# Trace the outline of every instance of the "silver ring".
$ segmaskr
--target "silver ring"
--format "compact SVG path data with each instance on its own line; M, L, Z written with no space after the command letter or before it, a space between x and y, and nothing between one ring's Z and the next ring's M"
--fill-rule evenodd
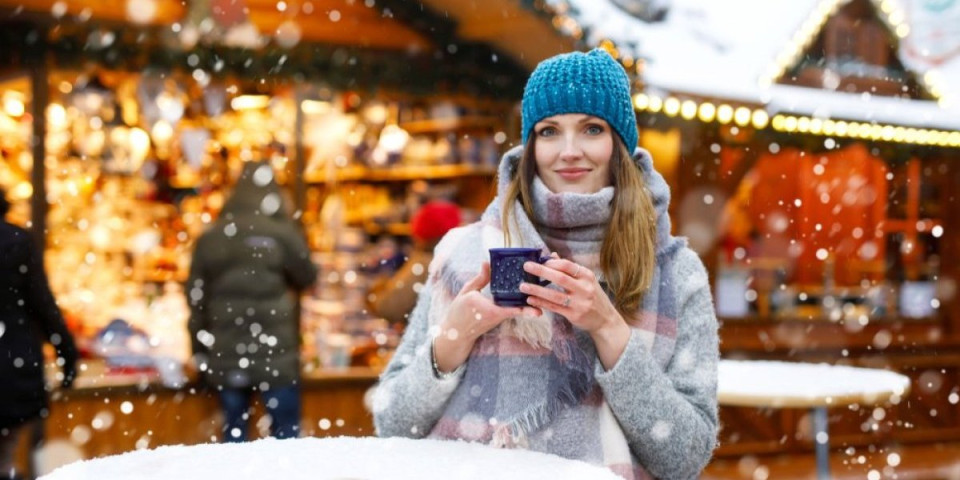
M573 275L572 274L573 278L578 278L578 275L581 268L581 264L577 264L577 268Z
M567 296L564 301L562 305L564 308L569 307L571 300L570 296Z

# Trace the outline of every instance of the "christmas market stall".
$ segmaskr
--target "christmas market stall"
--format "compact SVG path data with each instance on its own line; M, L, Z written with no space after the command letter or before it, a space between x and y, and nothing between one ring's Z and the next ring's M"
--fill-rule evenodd
M773 359L879 367L903 373L913 379L910 394L874 408L830 409L830 443L855 463L862 452L905 445L960 440L960 298L957 294L960 216L960 43L956 28L960 7L954 2L918 2L881 0L770 2L739 0L728 2L555 0L541 4L557 28L587 47L603 46L637 76L634 102L639 118L641 145L649 149L672 186L675 233L687 236L710 269L720 327L722 357L733 359ZM719 457L809 451L815 443L805 411L723 407Z
M396 269L410 247L410 215L432 198L456 202L467 221L489 202L498 155L517 140L519 118L516 108L527 75L540 59L572 48L572 40L554 30L546 15L515 2L414 2L387 0L124 0L0 0L0 183L14 204L9 220L31 229L43 249L51 287L86 359L73 391L55 391L45 428L47 463L40 461L39 472L66 461L167 444L190 444L215 440L221 429L215 399L182 375L190 354L184 288L194 240L216 217L245 161L267 159L304 228L320 273L314 288L302 298L302 364L305 372L303 430L306 435L372 434L372 423L362 399L392 351L401 330L368 310L368 287ZM104 345L119 330L129 334L123 345ZM520 41L534 33L538 42Z

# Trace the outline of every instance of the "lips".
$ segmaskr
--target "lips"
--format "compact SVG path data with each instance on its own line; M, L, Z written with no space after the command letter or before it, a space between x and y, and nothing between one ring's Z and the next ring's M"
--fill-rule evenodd
M580 178L584 176L590 172L590 169L584 168L567 168L554 171L558 174L558 175L567 180L575 180Z

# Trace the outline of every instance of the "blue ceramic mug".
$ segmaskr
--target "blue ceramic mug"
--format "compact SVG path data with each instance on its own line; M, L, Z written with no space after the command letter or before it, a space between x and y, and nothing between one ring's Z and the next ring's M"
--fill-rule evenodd
M537 277L524 271L523 264L528 261L543 263L552 258L547 256L540 256L541 248L514 247L512 248L495 248L489 249L491 274L490 288L495 304L502 306L526 306L527 295L519 290L520 284L524 282L543 285L550 283L541 280Z

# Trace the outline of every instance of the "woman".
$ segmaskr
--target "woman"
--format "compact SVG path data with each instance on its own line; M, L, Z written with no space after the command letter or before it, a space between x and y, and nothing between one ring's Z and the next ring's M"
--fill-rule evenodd
M717 325L704 266L683 241L671 236L668 214L669 189L644 150L636 148L638 137L626 71L603 50L557 56L540 63L528 81L522 102L523 145L506 153L499 167L498 195L477 223L450 231L437 246L427 285L423 288L401 345L383 374L373 406L378 435L459 439L535 450L604 465L625 478L695 479L708 461L716 442L717 418L716 387L718 351ZM529 261L523 269L552 283L547 288L527 283L520 288L529 295L528 306L517 308L496 307L489 294L488 249L504 245L540 247L555 257L542 265Z
M299 346L300 323L296 311L296 293L314 283L317 271L310 259L306 240L297 222L289 216L269 162L248 162L244 167L231 196L216 221L197 241L192 260L187 292L191 313L188 325L196 367L210 386L217 389L225 419L223 441L228 442L245 442L252 397L257 392L271 418L271 435L278 438L298 437L301 412Z

